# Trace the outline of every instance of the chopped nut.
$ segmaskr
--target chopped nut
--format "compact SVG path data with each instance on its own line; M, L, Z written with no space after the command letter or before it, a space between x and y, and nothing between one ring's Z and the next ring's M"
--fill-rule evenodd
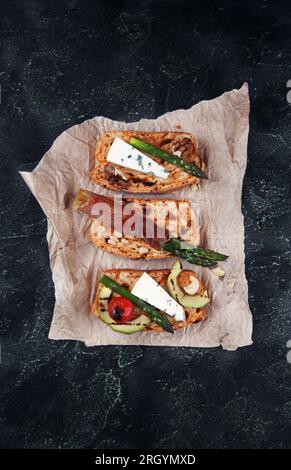
M193 147L192 143L188 143L190 144L187 144L183 147L185 147L185 151L189 153L191 153L193 149Z
M192 144L188 145L188 144L183 147L180 148L180 149L182 152L182 158L187 161L192 161Z
M173 149L174 151L179 150L181 146L181 142L179 141L175 142L173 145Z
M110 182L122 187L126 186L127 182L127 178L124 175L120 170L116 170L112 165L106 164L103 169L104 173L104 177Z
M122 237L122 233L118 232L119 231L114 231L114 237L111 237L115 239L116 237L117 239Z
M196 277L192 271L184 270L182 270L177 279L179 285L186 293L190 295L194 295L199 289L200 284L198 279Z
M111 238L109 238L107 242L109 243L107 244L114 245L116 244L116 240L115 240Z
M191 185L191 190L193 191L197 191L199 189L199 185L198 184L195 184Z
M123 238L122 237L121 242L124 244L128 244L129 242L127 239Z
M225 273L223 269L220 267L218 266L214 268L211 271L212 273L218 277L224 277Z
M116 168L114 168L115 170L115 174L119 175L124 181L128 181L128 179L121 170L120 170Z
M148 251L148 248L144 247L140 247L138 250L139 254L143 255L144 254L148 253L149 249Z
M227 286L231 289L233 289L234 288L236 283L235 280L230 280L227 284Z
M183 137L181 140L181 144L184 145L192 141L190 139L189 137Z

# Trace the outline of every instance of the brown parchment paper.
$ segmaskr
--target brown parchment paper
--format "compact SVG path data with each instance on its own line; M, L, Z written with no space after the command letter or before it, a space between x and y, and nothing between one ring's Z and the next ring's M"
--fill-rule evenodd
M55 287L55 306L49 335L50 339L83 340L87 346L116 344L124 345L180 346L195 347L213 347L221 345L224 349L233 350L239 347L251 344L252 318L248 303L248 295L244 264L244 232L241 202L242 183L247 159L247 149L249 104L248 87L245 83L241 89L228 92L213 100L200 102L189 109L170 112L154 120L143 119L134 123L119 122L103 117L95 117L62 133L32 172L20 172L23 178L38 201L48 219L48 229L47 236L52 274ZM212 300L207 309L207 317L203 322L175 332L175 334L139 333L128 336L116 333L90 314L90 304L94 296L96 283L101 272L108 268L119 268L152 269L169 267L174 260L160 260L146 261L121 258L95 248L87 239L88 223L86 217L74 212L68 200L70 195L76 194L80 187L110 195L110 192L90 182L89 171L94 166L94 151L97 138L107 130L128 129L148 131L183 131L192 133L197 137L207 165L209 182L203 182L200 190L195 191L190 186L164 197L186 197L200 206L200 225L202 241L210 248L227 254L231 257L223 266L226 273L223 281L206 269L194 268L203 278Z

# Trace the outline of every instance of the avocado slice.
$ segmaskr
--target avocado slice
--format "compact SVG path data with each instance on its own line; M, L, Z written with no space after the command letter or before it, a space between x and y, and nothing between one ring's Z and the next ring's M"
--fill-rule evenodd
M182 265L180 261L178 260L173 264L171 268L170 273L167 279L167 286L170 294L176 301L182 305L181 303L181 299L183 298L185 294L178 284L177 279L178 276L182 270Z
M145 325L141 325L123 324L111 324L110 327L113 331L125 334L129 334L127 335L141 331L143 331L145 327Z
M100 318L104 323L109 325L110 324L115 323L113 319L110 317L107 309L108 301L106 301L106 307L102 302L102 306L100 301L99 304L99 314Z
M134 325L141 325L145 326L150 323L151 323L151 319L147 316L143 314L141 314L141 315L134 319L128 322L127 323L127 324Z
M174 299L183 306L187 308L201 308L205 306L205 305L209 303L209 298L198 295L191 295L185 294L178 284L177 278L183 268L181 263L178 259L173 265L167 280L167 285L169 292Z
M146 315L142 314L140 316L125 324L119 324L113 323L109 324L109 326L112 330L120 333L129 334L135 333L139 331L143 331L144 330L146 325L150 323L151 321Z
M197 308L195 309L201 308L208 304L210 301L210 299L209 298L197 295L189 296L191 295L185 295L182 300L182 305L186 308Z
M109 315L108 310L108 301L111 295L112 291L111 289L106 287L107 286L102 286L102 287L99 294L99 305L98 307L100 319L105 323L107 324L114 323L114 322Z
M99 298L102 299L108 299L110 296L112 292L113 291L109 288L105 286L102 286L102 287L99 294Z

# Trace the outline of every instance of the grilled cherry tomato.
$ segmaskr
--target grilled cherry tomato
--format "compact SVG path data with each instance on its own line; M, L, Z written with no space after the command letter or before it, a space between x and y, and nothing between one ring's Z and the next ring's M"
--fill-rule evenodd
M108 307L108 311L111 318L117 323L125 323L131 321L134 317L134 307L132 302L126 298L124 297L113 297L109 302Z

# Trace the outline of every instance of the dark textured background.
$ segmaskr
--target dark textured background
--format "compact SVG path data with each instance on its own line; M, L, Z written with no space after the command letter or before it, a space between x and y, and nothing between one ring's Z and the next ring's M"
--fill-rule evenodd
M286 8L287 2L253 1L234 2L178 1L23 1L7 0L0 3L1 41L0 74L1 93L0 118L1 236L1 310L0 314L1 348L0 437L1 447L136 448L203 448L207 447L276 448L291 447L291 364L286 363L287 341L291 339L290 316L290 237L291 231L290 202L291 105L287 101L287 82L291 77L291 8ZM32 170L58 134L67 128L95 115L104 115L114 119L137 120L143 117L153 118L167 111L190 106L200 100L213 98L227 90L240 87L245 80L249 83L251 99L249 157L243 195L246 233L246 268L249 285L249 298L254 317L254 345L232 352L213 349L118 347L86 348L82 343L49 341L47 337L54 303L54 292L48 260L45 217L16 170Z

